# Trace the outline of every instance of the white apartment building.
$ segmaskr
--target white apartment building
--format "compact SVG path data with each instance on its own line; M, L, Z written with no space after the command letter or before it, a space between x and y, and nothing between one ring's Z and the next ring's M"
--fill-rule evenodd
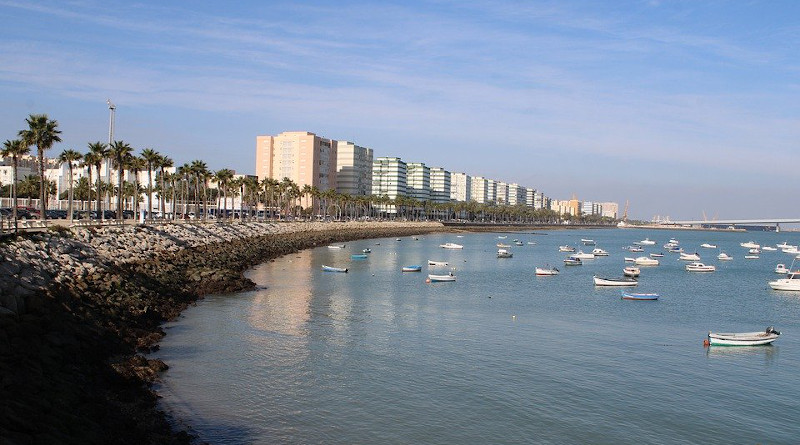
M362 147L348 141L336 141L337 148L336 177L336 188L337 192L356 196L365 196L371 194L372 186L373 149Z
M488 180L485 178L480 176L472 177L471 186L471 200L482 204L488 202Z
M398 157L379 157L374 159L372 170L372 189L371 194L379 196L388 195L392 200L400 196L407 196L407 165Z
M619 204L615 202L602 202L598 204L600 204L601 208L601 216L606 217L612 218L616 219L618 217L619 209Z
M469 202L472 198L472 177L465 173L455 172L451 174L451 180L450 199L459 202Z
M530 207L535 208L535 200L536 190L532 188L525 188L525 198L524 202L526 206Z
M446 203L450 201L451 197L451 173L443 168L439 167L430 167L430 174L431 200L436 203Z
M420 201L427 201L431 200L431 186L430 169L423 163L407 163L407 196Z
M499 205L507 205L509 202L509 185L504 182L497 181L495 184L495 197L494 202Z

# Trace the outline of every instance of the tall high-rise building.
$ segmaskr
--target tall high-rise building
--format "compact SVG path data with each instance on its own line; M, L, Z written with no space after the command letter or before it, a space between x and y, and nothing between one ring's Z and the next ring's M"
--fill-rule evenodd
M420 201L429 201L431 198L430 169L423 163L407 163L407 196Z
M374 159L372 171L372 195L380 196L385 195L392 199L407 195L407 165L398 157L379 157Z
M373 149L362 147L348 141L336 141L337 148L336 167L336 188L337 192L356 196L363 196L370 195L372 190Z
M471 200L472 181L472 177L465 173L455 172L451 174L451 181L450 198L455 201L460 202L467 202Z
M601 216L608 217L616 219L618 217L619 209L619 204L615 202L603 202L599 203L601 207Z
M509 186L506 182L497 181L495 189L495 202L499 205L509 205Z
M486 178L478 176L473 176L471 183L471 199L478 203L488 203L488 181Z
M486 179L486 203L490 203L497 204L497 182L492 179Z
M452 176L450 172L440 167L430 167L431 200L436 203L445 203L451 201L451 186Z
M525 205L529 207L536 208L535 206L536 198L536 190L532 188L526 188L525 191Z
M256 174L260 180L270 178L280 181L284 178L289 178L301 188L305 185L314 186L323 191L336 187L337 142L309 132L283 132L276 136L256 136ZM310 197L304 197L302 204L305 208L313 205Z

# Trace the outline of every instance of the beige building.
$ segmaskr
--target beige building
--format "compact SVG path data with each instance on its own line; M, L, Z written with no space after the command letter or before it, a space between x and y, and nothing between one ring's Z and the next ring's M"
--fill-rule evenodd
M372 185L373 149L362 147L348 141L336 141L337 151L337 157L336 188L338 192L355 196L366 196L371 194Z
M276 136L256 136L256 174L260 181L268 177L279 181L286 177L294 182L301 188L305 185L314 186L323 191L336 187L337 147L336 141L321 137L309 132L283 132ZM313 204L309 198L305 197L301 204L307 208Z

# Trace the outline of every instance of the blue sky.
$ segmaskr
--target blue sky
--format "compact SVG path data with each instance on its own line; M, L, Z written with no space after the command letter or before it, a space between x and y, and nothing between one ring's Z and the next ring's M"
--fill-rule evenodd
M800 185L800 2L788 1L562 1L234 2L33 2L0 0L0 99L0 139L13 138L29 113L46 112L61 124L64 142L53 149L53 155L68 147L84 151L88 142L107 139L107 97L117 104L116 136L139 148L152 147L181 163L200 158L213 169L228 167L243 173L253 173L255 135L307 129L328 138L351 140L374 149L376 156L390 156L534 187L557 199L630 201L630 215L647 220L656 214L699 219L703 211L721 218L800 217L794 196Z

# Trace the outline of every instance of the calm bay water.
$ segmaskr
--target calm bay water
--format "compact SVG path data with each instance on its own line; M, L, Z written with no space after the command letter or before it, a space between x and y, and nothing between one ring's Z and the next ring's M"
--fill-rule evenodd
M538 244L512 247L513 259L495 259L499 234L448 234L351 242L342 250L321 248L300 252L254 268L247 275L264 288L234 295L208 297L165 326L167 334L157 355L170 365L159 388L164 407L206 441L217 444L262 443L494 443L635 443L666 444L799 443L800 431L800 293L770 291L767 282L779 276L772 271L777 263L792 263L791 255L765 251L759 260L746 260L740 243L751 239L766 245L800 242L800 234L609 230L501 234ZM659 267L643 268L637 292L659 292L662 298L655 302L622 301L619 289L595 288L591 275L621 276L624 256L639 256L620 249L647 236L658 242L643 253L659 252L670 237L676 237L687 252L699 251L705 263L717 265L717 273L687 273L675 254L666 254ZM773 325L784 334L772 347L703 348L706 331L757 331ZM580 247L580 238L591 238L611 254L576 267L563 267L559 244ZM457 282L425 284L426 273L454 268ZM424 268L422 273L400 273L402 265L426 264L428 259L450 262L450 268ZM534 268L550 263L563 272L557 277L534 277ZM321 264L351 268L349 274L321 273ZM372 250L368 260L351 260L349 255L369 246ZM450 241L465 245L463 250L443 250L437 245ZM715 259L720 248L735 258L728 263ZM718 244L719 249L700 249L703 242Z

